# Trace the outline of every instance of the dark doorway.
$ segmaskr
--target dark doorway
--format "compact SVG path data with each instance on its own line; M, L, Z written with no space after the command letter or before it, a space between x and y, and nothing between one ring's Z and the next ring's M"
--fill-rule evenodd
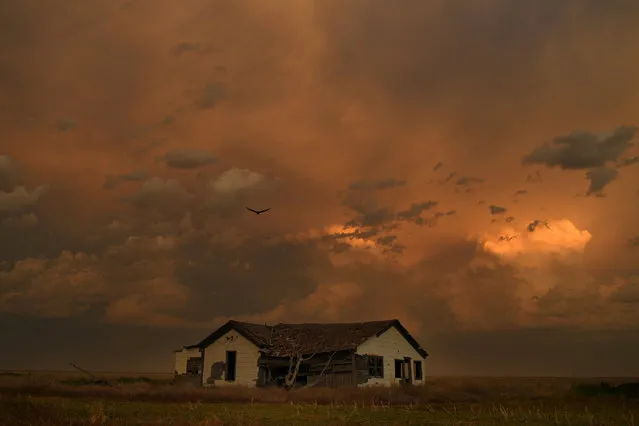
M237 351L226 351L226 361L225 366L226 364L225 379L227 381L235 381L236 377Z
M399 359L395 359L395 378L400 379L402 379L404 375L403 360Z
M422 367L422 363L423 362L415 360L417 361L414 361L415 379L416 380L423 380L423 372Z
M412 383L412 376L413 378L412 371L412 365L411 358L409 357L405 357L404 360L404 382L409 384Z

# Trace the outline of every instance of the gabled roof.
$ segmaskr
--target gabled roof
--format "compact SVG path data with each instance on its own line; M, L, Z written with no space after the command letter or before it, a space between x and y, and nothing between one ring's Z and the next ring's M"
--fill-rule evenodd
M208 346L228 332L234 330L260 348L264 348L267 347L271 334L272 327L265 324L255 324L230 320L216 330L197 344L195 346L202 348L204 348Z
M354 323L324 323L286 324L282 323L272 326L234 321L229 321L216 330L195 346L203 348L208 346L229 331L234 330L261 349L266 355L276 357L285 357L294 352L304 354L323 353L346 350L354 350L368 339L382 334L392 327L396 328L418 353L425 358L428 354L401 324L398 319L391 320Z

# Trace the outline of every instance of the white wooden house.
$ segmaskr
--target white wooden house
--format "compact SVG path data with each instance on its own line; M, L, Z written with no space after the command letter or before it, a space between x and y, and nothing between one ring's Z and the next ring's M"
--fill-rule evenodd
M424 384L424 363L428 355L398 320L355 323L297 324L279 324L272 326L234 321L228 321L196 345L186 347L176 353L176 374L200 374L202 386L220 386L239 385L248 387L278 385L289 370L291 359L302 359L297 377L297 383L301 385L309 384L331 386L356 385L361 386L403 384Z

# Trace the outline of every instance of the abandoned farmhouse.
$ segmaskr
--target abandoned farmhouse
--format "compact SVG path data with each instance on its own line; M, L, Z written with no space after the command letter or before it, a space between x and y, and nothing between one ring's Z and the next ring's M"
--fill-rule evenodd
M422 384L424 379L424 363L428 355L398 320L377 321L356 323L299 324L282 324L272 325L246 323L230 320L197 344L175 351L175 371L176 379L192 380L204 386L219 386L238 385L251 387L272 386L296 387L311 386L353 386L408 384Z

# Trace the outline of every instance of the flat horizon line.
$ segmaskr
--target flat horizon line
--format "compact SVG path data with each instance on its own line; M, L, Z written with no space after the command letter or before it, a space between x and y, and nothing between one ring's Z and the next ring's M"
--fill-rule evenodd
M568 375L492 375L470 374L438 374L436 375L426 375L423 377L432 379L445 378L463 378L496 379L508 378L531 379L571 379L575 378L598 379L605 379L628 378L639 379L637 375ZM128 371L106 370L87 370L94 374L101 374L141 375L145 374L152 375L171 375L175 373L168 371ZM54 370L44 369L0 369L0 373L67 373L72 372L80 374L86 374L72 368L67 369Z

